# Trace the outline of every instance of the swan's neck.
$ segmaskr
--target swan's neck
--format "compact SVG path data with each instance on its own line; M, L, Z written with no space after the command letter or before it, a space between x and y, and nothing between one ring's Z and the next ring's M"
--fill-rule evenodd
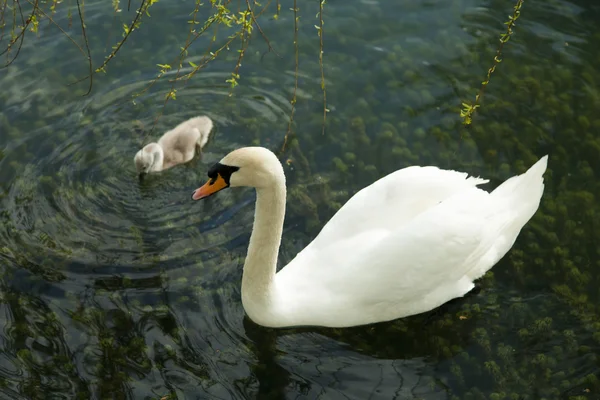
M157 145L154 150L152 154L153 156L153 162L150 169L152 171L160 171L163 169L164 159L164 153L162 147L159 145Z
M254 223L244 267L241 290L243 304L249 316L256 322L265 318L273 317L269 309L273 307L274 280L285 215L286 195L285 180L267 188L256 188L257 196Z

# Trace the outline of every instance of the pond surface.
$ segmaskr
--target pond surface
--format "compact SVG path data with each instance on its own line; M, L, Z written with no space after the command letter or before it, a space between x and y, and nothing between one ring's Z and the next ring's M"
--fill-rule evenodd
M299 3L297 99L291 137L283 155L288 187L288 205L279 265L289 262L354 192L395 169L417 164L456 169L490 178L489 188L526 169L545 153L550 155L545 192L538 212L522 231L511 252L478 282L479 290L428 313L385 323L347 329L265 329L247 320L240 299L240 276L253 220L255 194L249 189L228 190L210 201L192 202L189 193L205 181L208 167L234 148L255 144L281 150L288 127L295 71L293 2L282 0L279 18L273 18L275 2L261 18L261 27L278 54L271 52L256 28L232 96L227 82L237 62L239 42L177 90L177 100L163 101L172 85L166 78L132 101L160 71L156 64L173 63L186 40L193 1L159 2L104 73L96 75L91 93L85 97L89 82L68 85L87 73L88 63L77 47L52 25L41 23L39 38L29 32L18 60L0 72L0 389L2 399L316 399L600 399L600 203L600 52L600 7L595 0L527 0L471 128L462 127L458 113L463 101L472 101L491 64L513 2L474 0L328 1L324 8L324 61L328 112L325 134L319 61L318 2ZM132 158L141 146L184 119L205 113L217 126L201 158L139 182ZM121 27L135 10L114 15L109 2L89 1L85 6L89 42L96 67L121 36ZM76 14L76 4L62 3L54 19L82 44L77 18L69 29L67 8ZM212 31L189 47L190 59L197 64L211 44ZM223 43L229 32L217 31L217 43ZM206 18L210 9L204 5L198 18Z

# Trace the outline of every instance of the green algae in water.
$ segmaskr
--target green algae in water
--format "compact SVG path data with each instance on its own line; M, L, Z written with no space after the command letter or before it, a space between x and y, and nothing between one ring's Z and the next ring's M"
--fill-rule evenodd
M600 298L596 238L600 187L594 178L598 166L598 58L594 46L600 33L578 16L565 27L571 38L554 29L547 15L565 16L544 5L531 2L471 129L462 128L457 114L460 101L474 92L494 50L488 48L498 29L487 22L504 18L505 6L491 6L476 13L462 0L426 10L417 3L326 5L326 73L330 106L326 132L321 134L319 67L316 55L310 9L302 10L300 38L302 83L296 110L294 146L290 147L288 212L283 247L300 250L355 191L394 169L414 164L437 165L491 178L488 188L524 169L546 152L551 154L545 193L538 213L524 229L512 250L480 283L481 292L421 316L374 326L344 330L296 330L276 334L253 326L245 320L239 297L239 280L253 213L251 202L229 215L234 206L252 200L250 192L229 193L212 203L188 205L189 187L204 179L207 166L200 163L188 173L178 169L141 187L130 175L132 156L141 139L138 120L150 127L158 112L159 94L138 100L144 107L112 108L140 78L150 78L148 60L170 60L175 43L186 39L165 26L140 32L149 35L133 57L117 60L105 79L100 75L89 108L65 84L73 70L51 61L22 71L44 90L17 90L15 77L2 82L0 130L0 259L3 267L2 298L8 311L4 332L6 363L21 375L1 374L0 385L37 399L49 394L77 398L110 398L131 392L135 398L219 396L228 390L240 397L334 396L361 393L357 383L390 398L407 379L394 371L392 383L379 386L367 371L391 371L385 360L425 359L435 369L422 372L444 382L448 397L457 399L594 398L598 396ZM293 86L293 56L289 27L268 22L263 27L283 58L264 56L259 66L249 59L243 65L239 90L228 104L196 88L217 86L221 79L190 81L190 97L182 89L165 117L208 111L217 119L218 134L207 150L217 160L233 148L255 143L276 149L287 127L287 118L265 111L273 121L258 115L236 97L259 95L271 101L289 100L285 89ZM82 56L65 45L49 59L75 60ZM164 6L159 12L174 21L183 9ZM228 71L236 53L206 72ZM108 32L91 19L88 25L98 39ZM576 2L592 20L597 14L586 2ZM359 372L342 371L339 360L343 359ZM424 19L423 27L409 19L417 15ZM258 34L252 44L262 55ZM283 3L281 21L290 18ZM174 179L186 180L180 186L168 184ZM556 10L571 9L559 1ZM105 156L90 155L92 148Z

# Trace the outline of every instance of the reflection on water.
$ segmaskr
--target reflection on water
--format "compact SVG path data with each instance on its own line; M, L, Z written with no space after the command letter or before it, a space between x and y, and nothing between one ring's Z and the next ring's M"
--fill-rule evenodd
M146 24L105 74L96 76L92 94L81 98L88 86L65 86L87 71L83 56L60 34L46 27L40 38L29 41L15 65L0 73L0 314L0 394L11 399L83 398L106 399L212 398L479 399L598 398L600 394L600 275L597 271L598 186L600 83L596 77L599 6L586 0L529 1L484 98L484 104L471 129L460 127L459 104L473 97L493 57L498 36L511 5L491 1L455 0L418 2L347 1L326 3L325 68L329 112L326 133L321 135L322 107L317 37L312 21L319 4L302 6L299 39L301 58L293 141L284 157L288 188L288 209L281 252L281 267L291 260L355 191L387 173L410 164L433 164L491 178L492 186L523 170L545 153L551 154L545 193L539 213L523 231L512 251L479 282L479 290L429 313L387 323L348 329L271 330L255 325L245 316L240 300L241 269L253 220L254 193L249 190L226 191L215 201L190 203L190 192L205 180L207 167L238 146L262 145L278 151L287 129L294 78L291 1L282 2L280 20L266 19L261 26L282 58L276 57L256 35L242 66L240 85L231 97L226 83L238 55L233 52L202 71L162 109L170 84L163 80L133 103L130 97L157 73L153 65L171 60L187 33L180 28L190 5L155 4L152 24ZM203 154L189 164L137 180L132 156L144 144L188 117L208 114L217 126ZM99 60L109 38L110 4L85 3L95 60ZM203 51L208 39L198 42L190 53ZM65 21L66 13L57 13L56 22Z

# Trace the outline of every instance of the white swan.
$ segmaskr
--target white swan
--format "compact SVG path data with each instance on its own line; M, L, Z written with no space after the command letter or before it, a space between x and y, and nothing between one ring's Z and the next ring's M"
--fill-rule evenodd
M196 148L202 149L208 140L211 131L213 127L213 121L208 117L202 116L192 118L181 123L171 130L167 131L157 142L149 143L136 153L134 161L138 174L143 174L153 172L158 172L189 161L195 156Z
M411 166L391 173L358 192L334 215L314 240L277 274L276 265L282 232L286 201L285 177L281 163L271 151L258 147L246 147L231 152L208 171L209 180L192 194L193 200L201 199L230 186L248 186L256 188L257 197L254 224L244 265L241 291L242 303L247 314L256 324L271 327L308 326L346 327L390 320L431 310L454 298L463 296L474 287L473 281L480 277L502 258L512 246L521 229L538 209L544 186L542 176L547 166L547 156L543 157L524 174L510 178L490 193L475 187L488 181L459 172L428 167Z

